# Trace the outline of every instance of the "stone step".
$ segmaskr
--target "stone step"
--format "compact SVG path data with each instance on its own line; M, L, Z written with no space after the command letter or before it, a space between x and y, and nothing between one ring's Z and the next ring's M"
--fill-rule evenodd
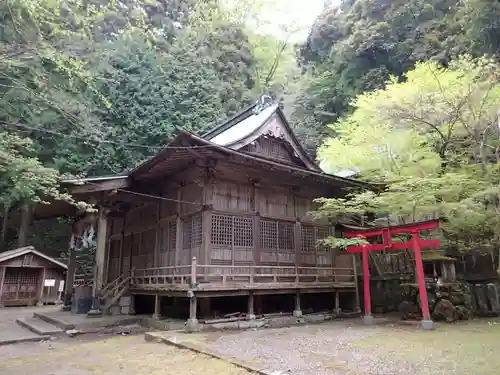
M63 334L64 330L61 328L35 317L28 317L16 319L17 324L25 328L26 328L32 332L42 336L51 336Z
M70 330L75 328L75 325L66 322L61 320L56 317L50 316L50 314L38 313L34 313L33 316L34 318L42 321L54 326L58 327L63 330ZM67 315L71 315L69 311Z

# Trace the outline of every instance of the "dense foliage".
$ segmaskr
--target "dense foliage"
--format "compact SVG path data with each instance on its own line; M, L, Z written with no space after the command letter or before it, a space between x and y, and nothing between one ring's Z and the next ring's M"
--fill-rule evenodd
M499 64L486 58L473 60L468 56L451 61L448 68L443 68L436 62L418 63L414 69L405 74L405 82L398 82L396 76L388 81L385 89L360 95L356 100L353 113L334 125L338 137L327 140L318 152L332 170L339 168L358 170L363 178L384 183L385 187L375 191L351 194L348 199L323 199L319 215L344 219L346 214L389 213L392 220L398 223L412 222L431 217L445 218L444 233L450 247L460 250L476 248L493 248L500 245L500 193L498 188L500 181L500 141L499 118L500 87Z
M310 122L309 140L313 148L319 145L319 141L330 133L325 130L325 125L334 122L351 111L354 98L364 92L383 88L389 77L395 77L399 80L420 61L434 61L446 67L452 59L465 53L478 57L488 53L499 57L500 25L498 18L500 11L500 4L494 1L474 0L463 1L459 0L343 0L339 6L326 7L313 26L305 43L299 47L299 61L304 69L311 70L312 80L303 90L294 120Z

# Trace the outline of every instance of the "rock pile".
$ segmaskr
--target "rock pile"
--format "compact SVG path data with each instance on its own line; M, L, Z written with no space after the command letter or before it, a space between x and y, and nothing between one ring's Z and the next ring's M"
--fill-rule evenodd
M471 284L463 282L457 282L449 284L441 285L434 283L427 283L427 292L432 319L436 321L440 321L453 322L459 320L467 320L474 316L496 316L500 314L500 288L498 283ZM417 284L406 283L401 285L403 290L402 295L402 301L399 305L398 309L403 319L416 319L421 316L420 301Z

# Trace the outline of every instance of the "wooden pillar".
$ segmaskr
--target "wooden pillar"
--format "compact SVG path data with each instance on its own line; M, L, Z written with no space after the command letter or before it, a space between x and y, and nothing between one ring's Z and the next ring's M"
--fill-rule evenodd
M254 310L254 296L253 292L250 292L248 298L248 307L247 316L247 320L252 320L256 318Z
M202 250L201 259L200 263L206 265L211 265L211 259L212 243L211 244L212 237L212 211L210 208L206 207L202 214L202 231L203 235L202 242ZM206 275L208 268L201 270L202 275Z
M76 262L77 249L76 248L76 235L72 234L69 242L68 253L68 264L66 277L64 289L64 303L62 307L62 311L70 311L72 302L73 286L75 278Z
M18 235L18 240L17 245L19 248L27 246L28 244L29 229L31 224L31 209L29 204L26 203L21 206L21 222Z
M43 300L44 294L43 296L44 288L44 284L46 277L46 269L45 265L42 269L41 276L41 282L38 299L37 304L37 306L43 306L44 304ZM57 288L57 286L54 287Z
M428 301L425 279L420 247L418 239L418 232L412 232L412 241L414 253L418 285L421 304L422 313L423 317L421 324L423 329L433 329L433 322L430 315Z
M300 290L297 290L295 296L295 309L293 312L293 316L296 317L301 317L302 315L300 295Z
M254 218L253 239L254 243L253 254L253 260L254 266L258 266L260 263L261 246L260 241L261 241L260 236L260 224L261 218L259 213L257 212Z
M362 252L363 278L364 298L365 316L364 314L363 320L365 324L373 324L373 317L371 311L371 307L370 284L370 279L368 257L369 255L367 247L364 244Z
M122 275L123 273L123 262L124 254L123 250L124 244L125 235L126 215L126 213L123 219L123 223L120 241L119 258L119 275Z
M155 297L155 306L154 313L152 317L155 320L161 320L161 296L158 294L156 294Z
M113 235L114 219L112 219L110 225L111 227L109 231L109 236L107 236L105 243L105 266L103 278L103 284L100 286L102 287L106 284L113 280L109 280L109 276L111 273L111 268L112 262L111 255L111 240L110 236Z
M107 236L108 216L109 210L105 208L102 208L99 213L98 226L96 257L95 263L96 267L96 284L97 290L100 290L104 285L106 250Z
M93 291L93 296L92 309L88 313L89 316L100 316L102 313L99 304L100 299L99 296L100 291L104 284L105 268L107 229L107 222L109 210L106 208L101 208L99 211L98 225L97 244L95 259Z
M3 297L3 290L5 275L6 271L6 267L4 266L5 267L0 267L0 307L4 306L3 305L3 301L2 303Z
M153 267L158 267L159 265L159 257L162 238L161 221L161 215L162 201L160 201L157 205L156 218L155 237L154 258L153 263Z
M179 262L179 257L181 253L183 246L183 227L182 229L183 223L181 217L181 210L182 186L179 186L177 190L177 194L176 215L177 213L176 222L176 246L174 258L174 265L177 266ZM174 271L175 273L175 268Z
M301 237L301 224L299 220L297 218L294 228L294 236L295 258L295 268L296 278L295 282L298 283L300 280L299 270L300 264L301 242L302 244Z

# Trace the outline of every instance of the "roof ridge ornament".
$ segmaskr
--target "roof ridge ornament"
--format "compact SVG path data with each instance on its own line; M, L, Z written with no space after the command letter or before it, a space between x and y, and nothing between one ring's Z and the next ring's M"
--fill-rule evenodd
M263 111L265 109L269 107L273 104L273 100L271 96L266 94L264 94L257 100L252 112L256 115Z

